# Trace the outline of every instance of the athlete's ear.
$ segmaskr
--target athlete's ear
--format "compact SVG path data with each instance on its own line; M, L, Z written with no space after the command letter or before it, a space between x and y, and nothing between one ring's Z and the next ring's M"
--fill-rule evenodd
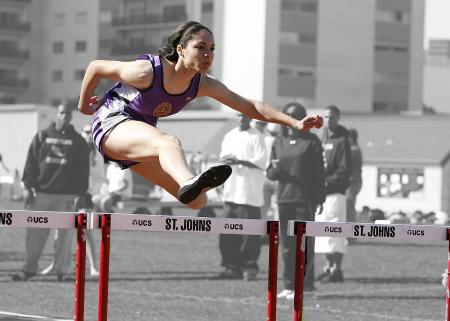
M176 49L179 56L184 57L184 54L183 49L181 45L177 45L177 48Z

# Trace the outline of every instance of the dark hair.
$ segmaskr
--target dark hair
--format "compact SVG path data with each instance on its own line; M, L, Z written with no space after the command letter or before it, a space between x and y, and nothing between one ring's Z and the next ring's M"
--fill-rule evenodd
M304 106L299 103L295 102L291 102L286 105L285 106L282 111L287 114L287 111L293 107L293 112L289 114L291 116L299 120L304 118L305 116L306 118L306 110ZM283 136L287 136L288 132L288 128L284 125L281 130L281 132Z
M187 21L177 27L173 33L168 37L167 44L163 47L158 50L158 54L164 57L168 60L172 62L177 62L178 58L177 46L181 45L184 49L189 40L190 40L197 34L202 30L207 30L212 36L213 34L210 29L196 21Z
M340 117L340 110L337 106L333 105L331 105L327 107L326 110L328 110L335 114L339 119Z

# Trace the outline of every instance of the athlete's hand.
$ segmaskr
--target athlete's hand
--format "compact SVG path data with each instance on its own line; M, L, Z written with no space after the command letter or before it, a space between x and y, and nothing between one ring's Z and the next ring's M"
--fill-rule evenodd
M323 119L321 116L317 115L307 115L306 117L301 120L300 120L295 124L295 128L302 131L308 131L313 128L321 128L323 124Z
M97 96L93 96L88 100L90 101L85 101L80 99L79 105L78 106L78 110L82 113L88 115L93 115L96 110L98 106L99 101Z
M89 110L93 112L91 113L94 113L98 106L99 100L97 96L92 96L90 99L89 106Z

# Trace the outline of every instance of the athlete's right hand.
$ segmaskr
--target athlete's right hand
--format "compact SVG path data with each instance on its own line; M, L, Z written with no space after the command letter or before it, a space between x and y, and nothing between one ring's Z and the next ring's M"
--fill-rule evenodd
M79 103L78 110L82 113L88 115L93 115L96 110L98 106L99 101L97 96L92 96L89 100L89 102L82 102L80 99L80 105Z
M99 100L97 96L92 96L90 99L89 106L89 110L92 111L92 115L94 113L98 106Z

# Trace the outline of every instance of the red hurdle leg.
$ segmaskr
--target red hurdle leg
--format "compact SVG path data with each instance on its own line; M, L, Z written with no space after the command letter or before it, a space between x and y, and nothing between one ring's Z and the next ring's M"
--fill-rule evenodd
M269 260L268 283L268 321L276 321L276 314L277 292L277 275L278 255L279 233L279 221L268 221L269 237Z
M296 258L295 281L294 309L293 321L302 321L303 309L303 294L304 284L305 262L305 253L306 241L304 237L306 232L306 222L296 222L294 229L296 232L297 237L296 242Z
M446 299L446 320L449 321L450 321L450 279L449 275L450 271L450 228L447 228L447 239L449 243L448 248L448 253L447 272L447 280Z
M102 214L100 219L101 227L101 232L102 236L101 243L99 281L99 289L98 312L98 321L107 321L108 292L109 266L110 246L111 214Z
M76 218L77 236L77 252L76 256L75 277L75 300L74 317L74 321L84 321L84 307L85 285L85 278L86 256L86 237L87 215L84 213L79 213Z

